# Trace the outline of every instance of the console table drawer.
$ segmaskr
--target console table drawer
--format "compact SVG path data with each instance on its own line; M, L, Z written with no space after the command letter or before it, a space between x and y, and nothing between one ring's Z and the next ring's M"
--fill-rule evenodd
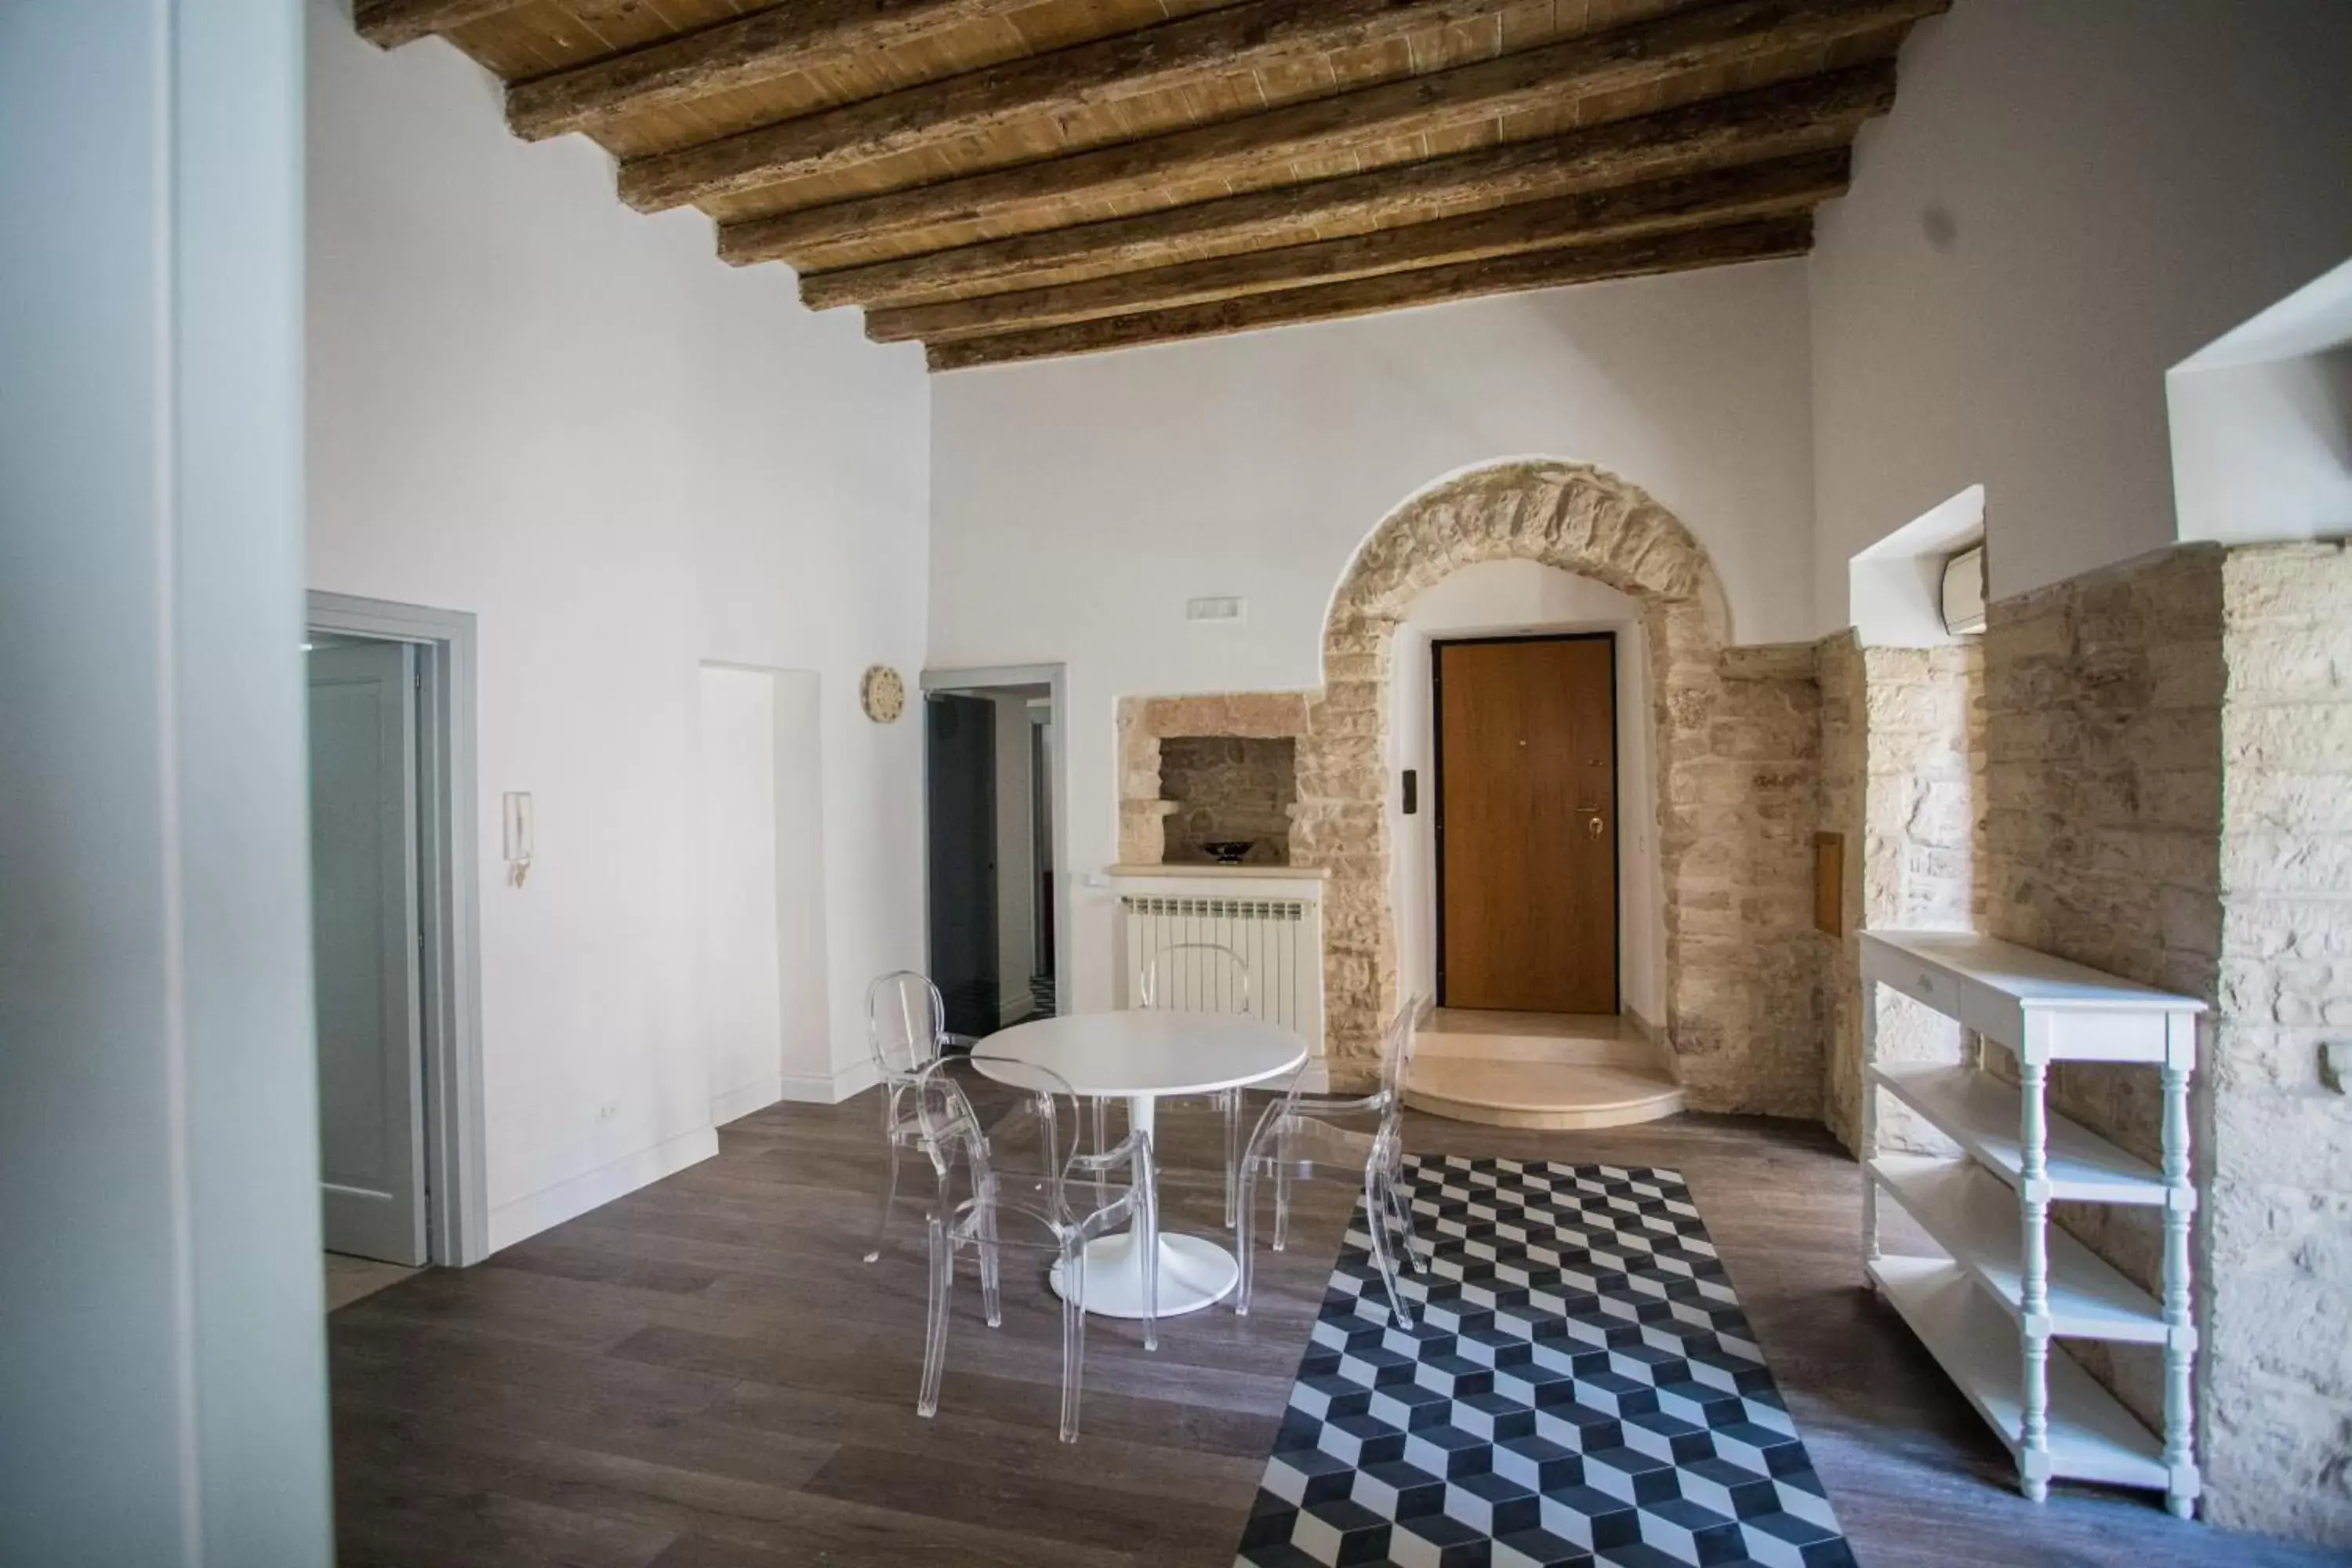
M1964 983L1948 972L1919 962L1893 954L1875 958L1869 966L1871 977L1948 1016L1962 1020L1965 1008Z

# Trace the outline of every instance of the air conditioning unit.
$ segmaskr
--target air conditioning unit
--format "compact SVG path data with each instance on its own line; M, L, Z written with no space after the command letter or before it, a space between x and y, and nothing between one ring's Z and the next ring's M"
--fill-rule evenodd
M1951 556L1945 564L1941 592L1942 616L1948 631L1956 636L1983 633L1986 624L1984 558L1984 545L1979 544Z

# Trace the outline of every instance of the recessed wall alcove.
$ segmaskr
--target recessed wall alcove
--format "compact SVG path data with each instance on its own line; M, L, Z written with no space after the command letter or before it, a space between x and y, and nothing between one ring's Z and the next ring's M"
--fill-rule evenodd
M1297 801L1297 738L1287 736L1189 735L1164 737L1160 742L1160 795L1174 807L1163 819L1165 864L1209 864L1221 859L1211 845L1248 844L1237 863L1246 865L1289 865L1290 808Z
M1119 700L1117 721L1120 745L1120 862L1127 865L1202 864L1214 858L1202 847L1213 839L1256 839L1245 864L1286 866L1294 861L1291 828L1299 793L1298 760L1307 729L1307 697L1303 692L1205 696L1129 698Z

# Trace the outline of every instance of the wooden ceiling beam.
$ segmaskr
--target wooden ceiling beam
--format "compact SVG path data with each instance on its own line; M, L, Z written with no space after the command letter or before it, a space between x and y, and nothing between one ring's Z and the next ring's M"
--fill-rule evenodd
M1123 316L1245 296L1537 251L1551 252L1803 213L1846 189L1851 154L1842 148L1799 157L1515 205L1328 240L1132 272L1037 289L866 312L866 335L881 342L919 340L932 343L1032 330L1102 317Z
M700 29L585 65L512 83L506 93L509 128L528 141L593 129L635 112L671 108L702 96L745 88L790 74L837 65L852 57L900 46L942 31L1001 16L1037 4L1037 0L799 0Z
M353 15L354 28L362 37L385 49L396 47L432 34L446 33L520 7L529 0L358 0Z
M1079 153L781 214L745 226L752 241L791 259L817 247L949 224L998 221L1036 205L1123 195L1148 197L1155 186L1214 178L1270 184L1289 163L1373 142L1448 131L1592 94L1635 89L1683 73L1738 65L1762 56L1820 47L1901 26L1948 8L1949 0L1733 0L1652 21L1441 71Z
M1370 46L1494 14L1496 0L1245 0L1233 5L1122 34L982 68L625 163L620 179L624 198L645 211L688 205L987 132L1020 120L1056 118L1144 93L1183 90L1301 58Z
M1135 314L930 345L927 363L935 372L1090 353L1297 323L1339 319L1456 300L1802 255L1811 246L1810 216L1769 220L1565 251L1534 252Z
M1079 275L1121 272L1181 260L1206 247L1225 252L1296 243L1335 226L1359 229L1396 224L1435 206L1473 203L1484 208L1624 184L1710 166L1803 153L1845 144L1863 121L1891 108L1896 85L1894 62L1880 62L1542 140L1504 144L1327 180L1249 193L1182 207L801 276L802 300L814 309L924 303L1034 287ZM721 256L739 264L771 258L744 248L736 225L720 228Z

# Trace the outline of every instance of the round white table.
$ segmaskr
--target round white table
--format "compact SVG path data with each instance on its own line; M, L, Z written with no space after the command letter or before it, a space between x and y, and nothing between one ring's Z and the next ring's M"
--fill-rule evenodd
M974 1064L987 1076L1017 1088L1038 1089L1042 1081L1021 1074L1017 1063L1034 1064L1057 1075L1079 1096L1126 1099L1132 1128L1152 1130L1158 1098L1208 1094L1281 1078L1304 1065L1308 1048L1295 1032L1252 1017L1219 1014L1136 1010L1055 1016L1013 1026L979 1041ZM1147 1238L1134 1224L1125 1231L1098 1238L1087 1247L1084 1308L1099 1315L1132 1319L1143 1316L1142 1247L1157 1245L1159 1264L1158 1315L1165 1317L1200 1310L1226 1296L1238 1281L1238 1262L1229 1250L1204 1237L1161 1234ZM1051 1272L1054 1289L1067 1299L1058 1262Z

